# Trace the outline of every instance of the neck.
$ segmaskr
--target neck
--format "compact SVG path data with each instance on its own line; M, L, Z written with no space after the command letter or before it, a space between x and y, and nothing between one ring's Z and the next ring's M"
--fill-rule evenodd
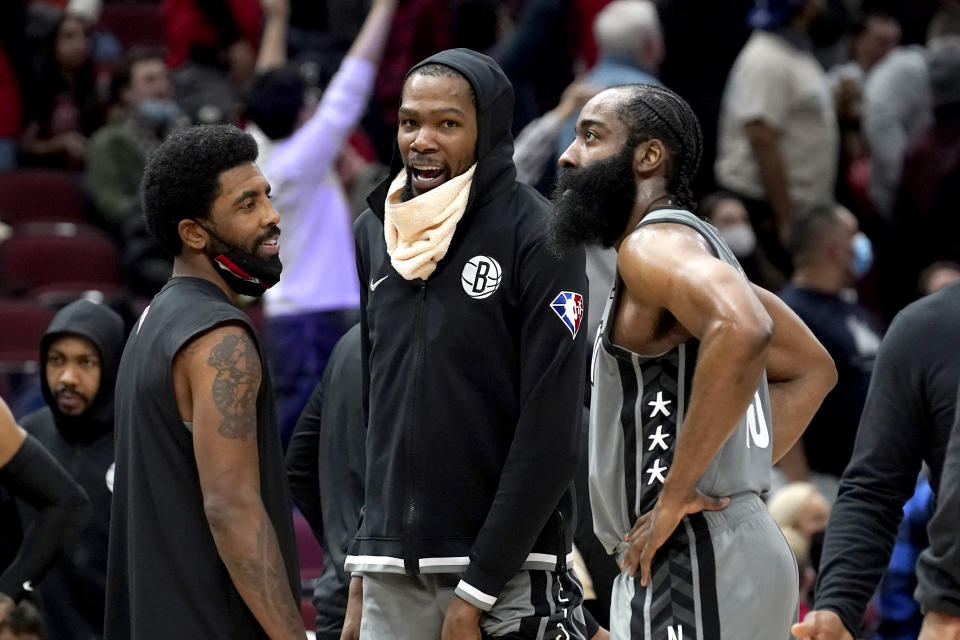
M618 250L623 242L649 212L653 209L671 207L675 206L673 198L662 185L648 186L640 185L638 189L637 198L625 229L613 246Z
M173 268L172 277L190 277L203 279L212 283L222 290L233 305L238 305L238 295L227 285L225 280L220 276L206 255L202 254L187 256L185 248L183 253L175 258Z
M848 286L848 280L845 274L836 269L831 265L824 265L812 264L796 269L791 280L795 286L816 291L821 293L835 295Z

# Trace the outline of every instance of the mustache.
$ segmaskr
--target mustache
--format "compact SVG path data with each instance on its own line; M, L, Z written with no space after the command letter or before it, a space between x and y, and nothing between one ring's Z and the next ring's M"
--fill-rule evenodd
M54 397L59 397L65 395L74 395L89 400L89 398L73 386L61 384L54 389L51 389L51 392Z
M266 231L257 238L254 245L258 245L275 237L279 237L282 233L280 228L276 224L271 224Z

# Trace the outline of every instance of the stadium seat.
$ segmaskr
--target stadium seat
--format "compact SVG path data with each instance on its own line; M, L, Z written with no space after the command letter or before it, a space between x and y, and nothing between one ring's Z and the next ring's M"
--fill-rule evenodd
M16 300L0 300L0 325L3 329L0 333L0 372L32 373L36 371L38 364L38 346L53 316L53 312L32 302Z
M106 2L103 6L100 18L100 25L117 37L126 50L134 46L163 46L164 40L162 2Z
M88 231L84 233L62 234L17 234L0 244L0 281L8 293L48 293L59 288L66 291L80 291L91 289L114 291L120 287L121 279L118 267L118 251L112 241L104 235Z
M87 222L83 195L75 174L69 172L45 169L21 169L0 174L0 220L13 227L33 222L61 221L79 223Z

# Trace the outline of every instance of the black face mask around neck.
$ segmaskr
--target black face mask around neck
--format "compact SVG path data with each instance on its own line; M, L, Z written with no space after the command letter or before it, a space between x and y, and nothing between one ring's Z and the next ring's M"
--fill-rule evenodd
M225 242L219 235L197 222L224 249L207 253L215 268L231 289L238 294L259 298L268 289L279 281L283 266L278 255L264 259ZM279 235L279 229L274 226L265 234L264 239Z

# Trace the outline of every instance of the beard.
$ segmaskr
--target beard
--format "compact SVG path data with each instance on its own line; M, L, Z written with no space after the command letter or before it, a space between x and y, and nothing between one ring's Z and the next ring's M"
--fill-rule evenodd
M272 223L267 229L254 240L249 247L243 247L238 244L233 244L226 241L220 236L208 230L211 236L211 240L208 244L206 250L208 257L212 260L222 254L229 254L233 252L240 252L251 266L270 271L283 269L279 254L267 256L260 255L259 250L262 243L281 234L279 227Z
M633 145L624 144L622 149L612 156L583 167L575 168L561 168L553 194L554 214L549 226L550 249L558 256L563 256L572 246L592 244L610 248L623 233L635 204L637 189L632 165L634 152Z

